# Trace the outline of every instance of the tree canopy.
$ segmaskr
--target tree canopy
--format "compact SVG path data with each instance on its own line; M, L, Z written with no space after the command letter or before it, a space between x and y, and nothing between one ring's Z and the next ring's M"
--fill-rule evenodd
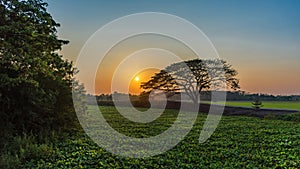
M0 117L1 115L0 127L1 131L12 131L16 132L33 131L50 128L52 129L57 128L71 124L76 121L72 103L72 83L74 67L72 63L64 59L56 52L69 41L58 39L56 32L59 24L55 22L46 9L47 4L39 0L29 0L25 1L9 0L2 0L0 3L0 94Z
M141 84L141 88L144 89L143 93L146 94L151 92L155 90L160 90L166 93L167 97L174 95L177 92L184 92L194 103L198 103L199 95L201 91L214 88L214 89L218 89L222 82L226 82L227 86L235 90L239 88L239 80L236 78L237 72L230 64L223 60L217 59L206 60L194 59L195 60L190 60L176 63L172 64L159 72L152 76L150 80Z

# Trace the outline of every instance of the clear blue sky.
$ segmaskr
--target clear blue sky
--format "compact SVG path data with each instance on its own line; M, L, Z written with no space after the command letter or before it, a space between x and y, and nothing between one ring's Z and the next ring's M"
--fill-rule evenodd
M239 76L243 90L251 92L256 92L287 95L285 94L300 94L300 1L294 0L289 0L285 1L281 0L226 0L184 1L169 0L159 1L143 1L139 0L125 1L102 1L48 0L48 10L57 22L61 23L61 28L59 28L59 37L70 40L70 44L64 47L62 52L65 57L70 59L75 60L82 46L91 35L102 26L111 21L125 15L141 12L161 12L173 14L186 19L196 25L208 36L215 46L221 57L233 65L239 72Z

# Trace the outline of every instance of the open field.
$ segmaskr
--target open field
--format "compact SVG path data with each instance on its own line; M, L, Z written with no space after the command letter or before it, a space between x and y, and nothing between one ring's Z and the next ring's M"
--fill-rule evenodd
M41 168L142 168L239 168L298 168L300 164L300 123L271 119L262 119L250 117L238 116L223 116L216 130L210 139L203 144L199 144L198 140L200 132L206 118L206 114L199 114L195 124L191 131L177 146L163 154L148 158L142 159L135 159L118 157L97 146L91 139L81 132L70 134L69 138L63 141L59 140L48 145L51 149L49 154L42 156L33 157L23 162L23 167L30 168L40 167ZM175 110L167 110L156 120L150 123L144 124L131 122L120 115L114 107L100 107L105 118L115 130L132 137L149 137L160 133L168 128L174 123L178 112ZM99 108L96 106L89 106L89 113L94 113Z
M300 112L300 102L292 101L264 101L262 102L263 106L262 108L279 109L295 110L299 110ZM226 104L226 106L230 106L247 107L252 107L252 103L249 101L227 101ZM224 102L214 102L214 104L219 104Z

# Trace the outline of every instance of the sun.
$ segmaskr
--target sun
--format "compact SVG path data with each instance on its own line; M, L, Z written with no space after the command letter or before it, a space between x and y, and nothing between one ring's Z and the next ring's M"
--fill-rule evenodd
M141 80L140 79L137 75L135 78L135 82L136 80L137 82Z

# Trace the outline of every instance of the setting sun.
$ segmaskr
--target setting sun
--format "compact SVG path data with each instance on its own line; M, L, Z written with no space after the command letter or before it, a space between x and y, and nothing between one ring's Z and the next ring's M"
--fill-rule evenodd
M143 82L145 82L149 80L154 74L155 73L159 72L159 69L153 68L149 68L147 69L146 69L136 73L131 80L129 87L129 93L134 94L140 94L141 91L142 93L142 89L140 88L140 84Z

